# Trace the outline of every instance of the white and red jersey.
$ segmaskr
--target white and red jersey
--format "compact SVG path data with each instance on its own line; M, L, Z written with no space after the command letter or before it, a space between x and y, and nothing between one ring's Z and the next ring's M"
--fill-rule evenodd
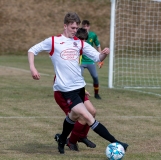
M62 35L58 35L60 36L54 36L50 37L39 43L30 48L28 52L31 52L35 54L33 55L39 55L37 54L43 51L44 51L48 52L52 61L54 68L55 73L56 75L55 82L53 86L53 90L55 91L59 91L66 92L78 89L84 87L86 84L82 75L81 74L81 70L79 62L79 58L82 50L83 54L87 56L96 62L100 61L99 56L100 53L97 50L87 43L82 41L76 37L72 38L68 38Z

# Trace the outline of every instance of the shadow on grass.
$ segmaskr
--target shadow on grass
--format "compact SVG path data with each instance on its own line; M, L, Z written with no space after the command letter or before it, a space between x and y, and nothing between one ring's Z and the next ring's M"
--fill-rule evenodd
M43 144L39 143L35 142L37 143L29 143L22 145L16 145L9 148L8 150L16 152L19 152L30 155L31 157L31 158L36 155L43 155L44 158L55 155L54 156L54 157L60 160L65 159L72 158L74 160L78 159L77 160L81 158L81 160L100 160L105 160L105 156L104 152L103 154L95 151L95 149L91 149L83 146L83 148L81 148L79 152L71 151L66 145L65 148L65 154L62 154L65 156L60 156L63 155L59 153L57 147L57 145L53 144Z
M57 148L57 146L50 144L46 145L48 144L43 144L36 142L32 143L28 143L23 145L16 145L9 148L9 150L12 150L25 153L32 154L36 154L34 153L39 154L59 154Z

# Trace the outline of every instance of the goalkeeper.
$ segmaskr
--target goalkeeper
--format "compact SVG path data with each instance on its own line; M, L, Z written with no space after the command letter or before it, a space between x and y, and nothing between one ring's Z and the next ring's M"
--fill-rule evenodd
M99 90L99 83L97 70L95 64L96 63L85 55L82 55L81 64L81 68L82 74L83 76L84 69L87 68L91 75L93 79L94 95L95 98L97 99L101 99L100 95L98 94ZM88 43L92 46L96 45L98 52L102 53L101 52L101 48L100 43L95 32L89 31L90 29L90 22L87 20L83 20L82 23L82 28L86 29L88 33L88 39L85 41ZM100 68L101 68L103 64L103 62L98 62L99 69Z

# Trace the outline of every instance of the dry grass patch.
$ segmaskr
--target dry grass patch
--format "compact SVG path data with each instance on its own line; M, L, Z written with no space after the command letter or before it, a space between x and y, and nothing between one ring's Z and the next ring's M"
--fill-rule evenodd
M62 156L57 152L57 145L53 138L53 135L62 131L62 123L65 115L56 104L53 98L52 83L53 75L45 68L50 68L51 63L46 63L49 61L48 57L41 56L38 60L41 64L37 68L45 73L51 74L51 76L43 75L42 76L40 81L36 81L32 79L30 73L24 72L21 70L12 71L15 69L7 67L17 67L15 62L19 62L17 68L24 65L24 70L28 70L26 62L24 62L25 57L14 57L14 61L11 62L10 58L5 57L1 56L0 63L8 68L3 68L4 74L1 69L0 73L1 77L0 82L0 124L1 128L0 133L0 159L7 160L15 160L19 159L36 160L52 159L57 160L105 160L105 149L109 142L99 137L97 134L90 130L88 137L98 145L95 149L91 149L79 143L80 152L72 152L66 146L66 154ZM101 86L100 91L102 98L103 99L99 101L93 98L93 88L91 85L87 85L87 89L91 94L91 100L97 110L96 119L108 127L109 131L116 136L120 140L128 142L130 145L124 159L127 160L149 160L160 159L161 151L160 131L161 133L160 122L161 118L160 113L160 106L161 98L147 94L139 93L126 90L121 90L109 89L103 85ZM103 77L106 73L106 69L105 67L101 69L102 74L100 74L101 84L105 84L107 80ZM86 72L87 81L90 81L91 77ZM5 58L7 58L10 63L5 63Z

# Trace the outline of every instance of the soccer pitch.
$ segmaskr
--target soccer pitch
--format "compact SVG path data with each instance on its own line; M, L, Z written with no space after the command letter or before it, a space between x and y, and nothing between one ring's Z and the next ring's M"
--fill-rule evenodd
M96 143L97 147L93 149L87 148L84 144L78 143L79 147L79 152L70 151L68 147L65 147L65 155L59 155L57 148L57 144L54 140L53 136L57 133L60 133L62 129L62 123L65 116L53 99L52 83L54 74L50 58L46 55L40 55L35 57L36 63L36 67L41 74L41 78L39 81L33 80L30 74L29 67L26 54L26 56L0 56L0 136L0 160L42 160L46 159L59 160L106 160L105 151L106 147L109 143L90 130L88 137L90 140ZM160 137L161 129L160 125L161 117L160 107L161 107L161 90L145 89L108 89L108 60L106 60L102 69L98 69L100 85L100 94L103 100L96 100L93 95L92 79L87 70L85 70L84 76L87 83L86 89L90 92L91 96L90 100L94 105L97 110L96 119L105 125L116 138L129 144L129 147L125 155L124 160L148 160L161 159L161 142Z

